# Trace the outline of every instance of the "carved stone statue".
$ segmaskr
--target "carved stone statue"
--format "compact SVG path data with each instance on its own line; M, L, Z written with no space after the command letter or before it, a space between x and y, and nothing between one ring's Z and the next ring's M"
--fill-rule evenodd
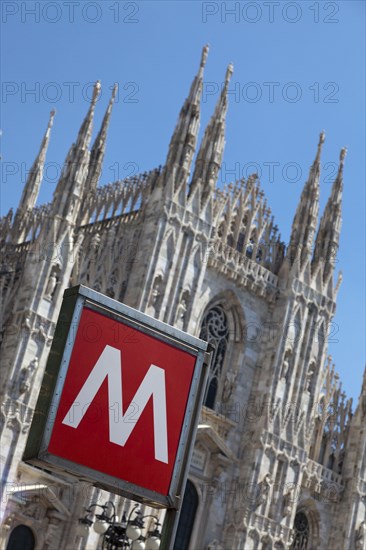
M259 484L259 492L257 502L257 507L258 507L262 504L266 503L268 500L271 487L273 483L271 475L268 472L263 479Z
M41 323L39 326L37 334L39 340L46 340L47 338L47 332L46 334L45 326Z
M289 362L290 354L289 352L286 352L283 363L281 373L281 377L282 379L286 379L289 372L289 368L290 366Z
M112 274L110 278L110 282L109 286L106 291L106 294L112 298L115 298L116 293L116 289L118 281L118 271L119 270L115 269Z
M150 299L150 305L157 314L158 311L160 306L161 298L162 300L163 285L163 281L161 276L160 275L155 278L153 287Z
M222 395L222 401L225 403L229 400L231 396L236 382L236 377L237 379L236 373L231 372L227 372L226 374Z
M183 328L187 310L187 304L183 297L177 309L176 324L179 328Z
M18 395L21 395L29 391L30 387L31 380L35 371L38 366L38 359L36 356L27 366L22 368L19 375L17 387Z
M366 521L362 521L359 526L356 532L355 542L355 546L356 550L365 550L366 546Z
M182 296L179 304L177 310L176 320L176 324L179 328L183 328L186 318L187 308L188 310L189 292L185 291Z
M24 321L22 325L23 328L27 330L31 330L31 326L30 319L29 315L26 315Z
M216 180L218 172L218 167L216 163L213 162L209 164L208 171L209 179Z
M268 493L271 486L273 482L270 473L267 473L264 478L262 482L265 487L267 488L266 492Z
M53 270L51 273L47 284L45 296L49 299L52 299L58 281L57 278L55 271Z
M306 375L307 381L307 392L310 392L312 387L312 382L315 371L315 367L314 363L311 363L309 366L308 371Z
M74 212L76 204L76 199L74 198L72 198L71 201L68 211L68 218L71 218Z
M295 489L294 486L292 486L288 488L288 490L284 493L283 498L283 517L291 515L292 509L292 503L294 502L294 498L293 494Z
M286 378L290 364L288 361L287 355L283 362L282 367L281 378Z
M90 262L96 262L99 249L99 247L101 239L99 233L95 233L92 237L90 243Z
M192 148L190 146L186 146L184 150L184 160L183 160L186 165L189 161L190 161L192 152Z

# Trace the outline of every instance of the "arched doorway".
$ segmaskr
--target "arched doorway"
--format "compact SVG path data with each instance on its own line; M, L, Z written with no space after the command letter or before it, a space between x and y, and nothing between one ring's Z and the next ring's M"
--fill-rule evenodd
M188 480L185 491L180 516L176 536L174 546L174 550L188 550L198 504L198 494L192 482Z
M19 525L13 529L10 535L6 548L6 550L34 550L35 546L35 539L33 533L31 529L25 525Z

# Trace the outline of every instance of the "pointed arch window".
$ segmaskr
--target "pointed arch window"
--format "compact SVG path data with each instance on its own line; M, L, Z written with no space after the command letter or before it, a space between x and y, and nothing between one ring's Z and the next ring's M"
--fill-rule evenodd
M310 531L309 522L307 517L305 513L300 511L296 514L294 522L294 539L291 546L291 550L308 550L309 546L309 539Z
M6 548L6 550L34 550L35 546L35 538L32 530L27 526L22 524L15 527L12 531L9 538Z
M195 517L198 505L198 495L193 483L188 479L187 482L182 505L174 546L174 550L188 550L194 523Z
M229 338L229 330L227 317L221 305L217 305L209 309L204 316L201 327L200 338L210 343L214 347L214 351L204 399L204 405L209 408L214 409L220 382L226 352Z

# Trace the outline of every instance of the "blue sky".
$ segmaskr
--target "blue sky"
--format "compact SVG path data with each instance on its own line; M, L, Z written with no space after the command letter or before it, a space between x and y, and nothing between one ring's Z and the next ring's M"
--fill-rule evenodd
M231 83L224 162L219 180L222 184L257 171L283 238L287 242L297 202L315 154L320 130L327 132L322 157L321 193L321 212L328 197L337 166L341 147L348 146L344 178L343 227L337 266L344 275L329 346L347 393L357 399L365 361L364 335L365 331L365 162L364 100L365 92L365 5L363 1L317 2L198 2L126 2L120 1L84 2L16 2L3 0L2 5L2 152L1 215L17 205L25 178L36 154L52 107L57 110L47 158L45 178L38 203L50 201L61 165L86 112L93 82L100 78L103 87L96 114L96 129L100 123L114 82L120 85L110 128L102 184L164 163L168 145L178 114L198 66L202 45L210 43L202 102L201 135L213 110L229 61L235 65Z

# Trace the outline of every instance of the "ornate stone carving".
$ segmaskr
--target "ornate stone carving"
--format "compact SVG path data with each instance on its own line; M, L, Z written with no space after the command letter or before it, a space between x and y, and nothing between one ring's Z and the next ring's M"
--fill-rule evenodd
M316 367L315 366L314 362L313 362L311 363L310 363L306 377L307 382L306 387L307 385L307 392L311 393L313 379L315 372Z
M237 373L235 373L230 371L226 373L226 374L223 387L222 396L222 400L224 403L228 402L233 392L233 390L235 386L237 378Z
M17 387L17 395L21 395L28 392L30 388L32 378L38 366L38 357L35 357L29 364L21 369L18 380Z
M19 430L21 423L21 403L15 400L9 398L1 405L1 411L4 418L5 418L6 426L14 430Z
M47 334L45 329L45 325L42 323L40 323L39 326L37 333L37 338L41 340L46 340L47 338Z
M258 495L256 502L256 508L257 508L262 504L266 503L268 501L270 494L271 488L273 484L273 481L271 476L270 473L267 473L259 484L258 486L259 490Z
M215 539L209 543L207 547L207 550L225 550L221 543L216 539Z
M302 510L295 515L294 525L293 538L291 542L292 544L291 548L294 550L306 549L308 547L310 531L309 522L306 514Z
M284 360L282 365L281 374L281 378L286 380L287 382L287 378L289 374L290 365L291 351L289 350L287 350L285 354Z
M109 284L109 285L106 291L106 294L114 299L116 294L118 285L118 268L115 268L110 277Z
M58 281L54 268L51 272L47 285L45 295L45 297L51 300L55 291Z
M98 232L97 232L93 234L93 235L90 242L91 254L91 261L95 261L99 248L101 240L101 238Z
M43 519L45 517L47 508L40 502L38 501L40 500L38 496L32 499L24 508L25 509L21 511L25 516L33 518L38 521Z
M217 390L220 385L220 380L227 346L229 337L229 330L227 317L222 306L218 305L208 310L203 318L200 337L212 344L214 348L214 352L212 357L204 404L210 408L214 408L217 395Z
M161 302L163 295L163 278L161 275L157 275L159 276L156 276L153 284L153 288L151 293L149 305L153 310L156 314L157 314L160 308Z
M22 327L23 328L30 331L31 329L30 315L26 314L23 322Z
M180 302L177 309L176 322L176 326L183 329L185 325L186 316L188 308L189 300L189 291L187 290L183 292Z
M355 546L356 550L365 550L366 546L366 521L362 521L359 526L356 532L355 542Z
M283 497L283 515L284 517L292 515L291 514L294 500L294 496L295 486L291 485L284 494Z
M189 145L187 145L184 149L184 155L183 162L185 166L187 166L191 159L193 151L192 147Z

